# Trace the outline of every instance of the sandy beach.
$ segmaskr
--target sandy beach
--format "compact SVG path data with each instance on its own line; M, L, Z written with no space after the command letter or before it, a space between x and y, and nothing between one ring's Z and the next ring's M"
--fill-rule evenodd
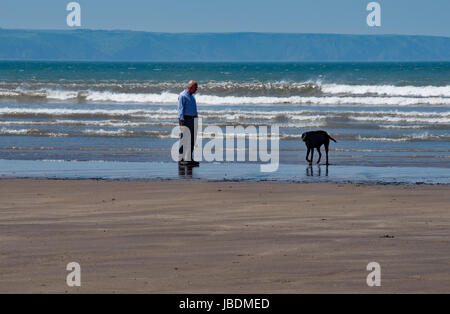
M389 185L250 183L176 181L2 180L0 184L0 293L78 293L303 293L312 292L325 293L450 292L450 186ZM69 288L66 284L66 265L74 260L81 265L81 287ZM381 265L381 287L367 287L367 264L373 260Z

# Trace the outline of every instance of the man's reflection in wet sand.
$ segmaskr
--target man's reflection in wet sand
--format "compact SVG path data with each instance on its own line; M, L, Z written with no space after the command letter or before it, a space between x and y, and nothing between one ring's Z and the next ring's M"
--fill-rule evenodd
M180 178L192 178L192 174L194 172L192 171L193 167L188 165L183 165L185 166L179 165L178 168L178 173Z

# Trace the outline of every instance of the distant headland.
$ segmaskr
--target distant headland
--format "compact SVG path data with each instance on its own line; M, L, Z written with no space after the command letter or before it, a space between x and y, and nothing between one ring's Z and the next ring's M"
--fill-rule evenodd
M160 33L114 30L22 30L0 29L0 60L96 61L127 61L138 62L142 61L157 62L167 61L172 62L375 62L398 61L408 62L415 61L450 61L450 37L398 35L361 35L315 34L267 33Z

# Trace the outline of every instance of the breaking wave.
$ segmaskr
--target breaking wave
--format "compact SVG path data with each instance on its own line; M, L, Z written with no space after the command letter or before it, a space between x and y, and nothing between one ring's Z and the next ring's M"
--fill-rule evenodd
M198 103L212 105L232 105L307 104L327 106L338 105L360 105L364 106L385 105L400 106L423 105L450 105L450 86L405 86L383 85L358 85L332 84L317 82L207 82L201 84L197 97ZM88 84L84 83L61 84L53 83L27 83L25 88L19 84L0 82L0 97L17 101L31 101L35 99L39 101L60 102L125 103L145 104L149 103L164 104L172 104L177 102L178 94L184 87L184 83L174 82L148 82L138 83L116 82Z
M321 86L322 92L328 94L355 95L368 95L391 96L421 97L450 97L450 86L404 86L382 85L352 85L330 84L325 84Z

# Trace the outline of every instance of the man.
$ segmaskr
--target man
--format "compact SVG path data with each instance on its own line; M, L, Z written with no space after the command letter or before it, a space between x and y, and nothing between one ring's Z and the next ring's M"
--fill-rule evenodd
M180 93L178 100L178 113L179 125L181 126L182 130L179 153L182 157L178 165L199 166L199 163L193 160L193 150L195 143L195 139L196 135L195 132L196 128L195 125L197 122L198 115L197 110L196 100L194 96L198 88L198 83L192 80L191 80L184 91ZM183 147L183 142L186 142L188 133L190 136L190 147Z

